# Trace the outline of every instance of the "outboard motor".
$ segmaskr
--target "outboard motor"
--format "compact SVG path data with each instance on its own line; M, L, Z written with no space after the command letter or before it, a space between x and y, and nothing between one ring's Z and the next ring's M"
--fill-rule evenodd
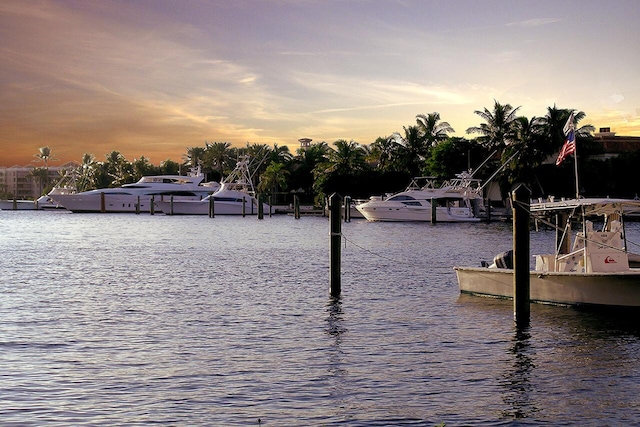
M494 257L493 264L488 268L496 268L513 269L513 250L510 250L499 254Z

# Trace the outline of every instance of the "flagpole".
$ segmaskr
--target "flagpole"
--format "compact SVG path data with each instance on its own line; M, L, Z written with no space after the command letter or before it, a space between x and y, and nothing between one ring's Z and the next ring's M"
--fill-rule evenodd
M580 198L579 190L578 171L578 166L577 145L577 135L574 134L574 138L576 138L576 147L574 153L574 158L575 174L576 194L576 199Z

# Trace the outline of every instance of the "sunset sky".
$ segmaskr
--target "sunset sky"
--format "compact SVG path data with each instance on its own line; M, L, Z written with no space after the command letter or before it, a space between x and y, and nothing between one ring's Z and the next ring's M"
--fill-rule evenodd
M167 159L181 161L186 148L224 141L240 147L250 143L288 145L294 152L302 136L330 143L341 138L365 144L414 124L416 114L436 112L455 129L455 136L468 136L465 129L483 122L473 111L493 107L494 100L517 107L526 117L543 116L549 106L579 109L588 115L581 124L608 127L619 135L640 136L640 7L637 0L555 0L549 1L417 0L0 0L0 166L32 164L39 147L49 146L58 159L52 165L79 159L87 152L102 160L109 151L120 151L129 161L144 155L155 164Z

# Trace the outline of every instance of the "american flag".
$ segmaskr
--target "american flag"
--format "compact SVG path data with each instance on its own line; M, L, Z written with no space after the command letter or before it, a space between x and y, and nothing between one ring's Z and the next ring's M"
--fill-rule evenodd
M560 152L556 162L557 166L561 164L564 160L566 156L575 153L576 149L575 130L574 116L572 112L563 129L564 133L568 136Z

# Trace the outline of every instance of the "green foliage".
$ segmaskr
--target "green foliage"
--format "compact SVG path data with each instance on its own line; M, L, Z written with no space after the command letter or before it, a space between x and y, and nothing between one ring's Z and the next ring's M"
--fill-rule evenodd
M78 175L79 189L102 188L134 181L145 175L186 173L190 167L200 166L209 180L219 181L233 170L240 156L249 155L252 160L253 179L259 191L277 194L281 203L289 203L293 193L299 195L303 203L310 203L334 192L356 198L362 198L403 190L413 177L426 175L448 180L463 171L473 170L476 178L485 180L492 177L506 192L515 182L525 182L532 190L535 198L543 195L570 196L575 193L572 158L557 168L554 156L561 148L565 139L563 128L570 114L574 113L583 187L586 195L604 195L632 197L638 190L634 188L635 177L631 175L639 159L637 154L606 160L587 160L589 156L601 152L603 147L590 135L595 129L590 125L578 125L586 117L582 111L549 107L544 116L529 118L517 115L519 109L495 100L492 108L474 111L482 121L479 125L468 128L466 133L478 133L477 137L470 139L448 136L454 129L437 112L415 115L416 125L403 126L402 131L378 138L369 144L360 144L352 140L339 139L330 146L324 141L297 149L294 155L286 146L247 143L245 147L233 147L227 142L205 142L203 146L187 147L182 164L167 159L156 168L144 156L129 163L117 150L107 154L104 162L96 162L92 155L85 154ZM43 147L35 157L46 165L53 155L48 147ZM504 163L504 168L493 177L493 173ZM489 159L484 167L477 171L485 159Z

